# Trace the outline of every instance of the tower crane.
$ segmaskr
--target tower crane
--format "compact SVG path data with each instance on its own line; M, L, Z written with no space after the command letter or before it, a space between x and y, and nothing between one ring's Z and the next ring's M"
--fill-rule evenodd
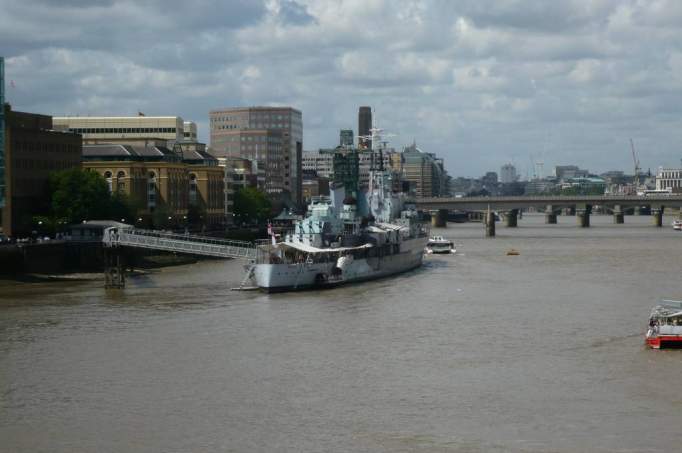
M631 150L633 160L634 164L634 177L635 191L639 190L640 184L640 178L639 180L641 170L640 165L639 159L637 157L634 145L632 138L630 138Z

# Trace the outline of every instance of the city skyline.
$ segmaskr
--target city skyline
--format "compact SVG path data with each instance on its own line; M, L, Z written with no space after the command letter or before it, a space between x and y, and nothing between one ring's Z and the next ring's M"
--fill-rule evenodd
M289 105L303 112L305 149L327 148L337 141L339 129L356 129L358 106L371 105L378 125L398 135L390 142L397 150L415 141L425 150L442 156L451 175L477 176L513 161L522 176L533 159L543 161L545 170L557 165L575 164L598 173L609 170L634 171L629 141L633 137L642 169L680 166L682 74L682 5L671 1L572 1L559 4L537 1L505 2L355 2L289 1L180 3L103 1L33 2L18 3L0 0L0 55L6 56L6 98L16 109L55 115L176 115L198 123L200 140L209 143L208 110L222 106Z

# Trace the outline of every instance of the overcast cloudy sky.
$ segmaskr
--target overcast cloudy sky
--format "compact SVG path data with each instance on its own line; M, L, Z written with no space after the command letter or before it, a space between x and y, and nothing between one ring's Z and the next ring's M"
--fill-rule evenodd
M132 115L139 110L149 115L178 115L198 123L202 140L208 141L208 110L220 107L254 105L290 105L303 111L305 150L337 144L339 128L357 128L357 107L371 104L381 126L398 135L391 140L396 147L416 141L422 149L442 155L451 174L477 176L513 160L524 176L532 158L544 162L545 174L556 164L576 164L598 172L616 168L633 172L628 140L633 137L643 167L679 166L682 153L682 0L430 0L294 0L181 0L0 0L0 55L5 55L8 98L16 109L58 115Z

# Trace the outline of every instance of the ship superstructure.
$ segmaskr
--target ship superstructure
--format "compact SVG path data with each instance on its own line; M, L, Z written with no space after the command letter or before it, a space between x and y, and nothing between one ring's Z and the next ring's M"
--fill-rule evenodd
M350 190L342 185L332 188L329 197L314 197L311 201L306 218L296 222L293 231L285 235L282 241L260 245L255 262L248 267L246 279L251 279L258 287L267 291L282 291L326 287L389 276L415 268L422 264L424 246L428 240L428 230L418 219L416 209L406 204L405 194L392 192L391 173L383 168L380 149L373 148L381 143L381 130L372 128L372 152L378 154L370 171L369 189L365 192Z

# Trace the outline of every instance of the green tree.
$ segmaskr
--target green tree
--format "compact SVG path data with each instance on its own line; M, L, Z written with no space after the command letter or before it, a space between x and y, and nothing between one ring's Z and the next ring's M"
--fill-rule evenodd
M173 228L174 224L174 220L171 212L166 205L162 205L156 207L152 215L153 228L160 229L169 229Z
M263 223L271 216L271 202L263 192L251 187L245 187L238 190L234 195L234 202L233 206L235 221L240 224L256 222Z
M133 223L135 216L135 208L123 193L110 194L106 180L96 172L77 168L52 173L49 178L48 187L50 202L50 209L53 222L60 223L79 223L85 220L113 220L120 221L124 219L128 222Z
M188 207L187 218L187 225L194 226L194 227L203 225L206 217L205 210L204 208L197 205L191 205Z

